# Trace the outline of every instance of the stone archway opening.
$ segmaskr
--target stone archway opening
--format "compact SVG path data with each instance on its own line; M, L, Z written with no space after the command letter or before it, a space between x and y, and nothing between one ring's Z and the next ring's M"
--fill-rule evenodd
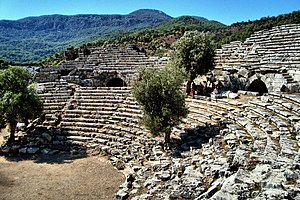
M126 87L127 85L125 81L120 78L113 78L111 79L107 82L106 87Z
M258 95L263 95L264 93L268 93L268 90L265 83L262 81L258 79L257 79L253 81L248 88L248 90L253 92L257 92L260 94Z

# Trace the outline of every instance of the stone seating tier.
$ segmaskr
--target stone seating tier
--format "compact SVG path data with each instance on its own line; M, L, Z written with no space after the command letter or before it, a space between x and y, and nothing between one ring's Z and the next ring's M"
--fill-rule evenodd
M245 155L249 154L249 161L245 160L239 160L234 155L232 159L237 161L241 164L243 163L245 164L253 162L254 163L262 163L263 165L288 166L292 166L293 158L294 157L290 155L296 155L299 148L296 141L290 139L294 137L289 135L289 131L281 126L277 127L271 124L262 117L261 116L262 112L260 111L255 115L248 109L243 112L243 115L247 117L248 121L247 126L246 124L248 134L250 134L253 139L245 140L251 143L248 144L246 149L236 149L236 155L241 155L241 153ZM232 130L232 133L227 134L224 139L229 146L234 147L233 144L237 145L236 144L236 140L233 136L238 131L242 131L237 129L236 131ZM236 122L242 121L240 115L239 118L235 118ZM247 173L253 174L254 172L247 170ZM271 116L279 116L273 113L272 112ZM245 108L252 107L253 104L251 104ZM246 150L250 149L253 148L250 152ZM246 114L245 111L250 112L249 114ZM289 143L292 146L288 146ZM280 120L282 120L280 116ZM246 132L242 133L245 134ZM253 143L252 145L249 144ZM209 172L206 173L209 174Z
M299 152L300 138L299 134L300 126L300 97L296 94L287 94L271 93L260 97L246 96L241 93L241 98L236 100L197 96L193 99L186 97L186 104L189 109L189 114L178 127L173 128L172 135L174 144L171 151L161 151L160 144L163 138L155 138L138 122L142 116L141 108L130 94L130 88L124 87L83 87L77 86L70 89L69 84L65 82L63 86L58 86L54 83L44 84L44 94L40 93L46 104L46 120L43 125L47 127L59 128L63 132L65 139L64 144L73 146L77 148L83 147L104 152L111 156L113 163L121 161L134 168L134 185L138 185L141 190L146 191L153 198L159 199L163 197L179 194L176 198L205 199L216 199L220 198L236 199L241 198L276 199L291 198L298 199L298 195L300 170L299 164L300 160ZM296 82L290 71L286 72L282 69L290 63L297 68L298 57L294 53L293 46L288 46L287 41L298 38L297 33L292 37L285 37L289 32L279 29L274 29L254 35L244 43L236 42L224 46L217 54L217 69L238 69L242 66L253 70L280 71L279 75L292 85ZM82 59L83 64L91 71L99 68L94 67L99 64L93 56L96 52L109 51L110 56L114 54L123 54L119 50L95 49L90 56L90 61ZM131 189L126 188L130 195L137 199L146 197ZM57 122L55 112L61 105L61 121ZM60 102L61 97L70 93L67 103ZM296 33L300 28L291 24L290 29ZM265 39L277 41L273 45ZM56 93L54 88L65 88ZM58 100L49 94L53 91ZM117 66L107 66L107 71ZM91 61L95 66L87 65ZM287 48L280 47L287 44ZM288 52L285 56L282 51Z
M113 77L111 75L115 73L119 75L119 78L125 79L124 81L129 85L136 76L139 68L142 67L153 67L159 69L165 67L168 61L168 58L162 57L163 58L155 57L147 57L144 52L140 52L134 49L127 49L123 47L111 46L106 47L94 47L90 48L91 54L87 55L80 54L78 59L66 61L60 66L46 67L42 67L35 77L35 82L41 82L56 81L63 79L70 83L78 84L84 86L104 86L106 82L106 78L109 79ZM107 77L98 78L103 75Z
M284 85L291 92L296 92L300 89L299 78L300 77L297 73L300 63L300 58L299 54L300 46L300 25L296 24L292 24L287 26L284 25L267 30L260 31L253 34L244 42L235 41L229 44L223 45L221 49L216 50L216 57L215 55L216 65L215 70L217 79L223 79L225 85L231 85L229 75L235 70L235 77L241 77L246 78L248 82L246 85L250 85L253 74L263 78L269 92L273 92L280 91ZM277 74L284 73L282 79L274 78ZM247 91L247 86L240 86L245 88ZM247 74L243 73L247 70Z
M187 98L186 103L189 109L188 116L181 125L173 130L172 137L180 139L182 143L175 152L181 156L169 156L168 151L162 152L157 149L162 138L154 138L139 122L142 113L140 107L131 95L130 88L122 87L111 88L103 87L76 87L66 105L61 110L61 122L57 125L63 132L65 139L63 144L78 148L83 147L104 152L116 159L121 160L129 165L138 167L140 169L135 175L137 185L147 185L147 181L161 180L160 178L165 171L170 171L172 175L168 180L164 180L162 185L151 189L152 196L157 197L161 194L166 195L175 186L180 186L179 192L183 192L187 186L193 189L193 184L189 182L199 180L205 189L194 188L193 197L199 197L207 195L206 191L214 189L216 184L220 186L210 198L214 198L224 194L234 198L238 191L244 194L256 192L256 197L268 195L267 192L277 188L279 195L284 191L291 195L295 194L288 188L295 187L295 184L284 178L288 168L293 170L295 174L300 175L299 169L295 163L298 158L300 139L296 134L300 105L299 96L293 95L272 93L261 97L243 96L237 100L209 98L196 95L195 99ZM58 106L55 102L51 103L52 96L44 94L45 102L49 97L48 106ZM259 170L269 170L268 176L264 176L263 180L253 177L262 176ZM45 85L45 91L50 92L52 88L57 88L56 83ZM184 166L185 170L181 175L176 172L176 166ZM49 120L44 126L55 126L55 120ZM175 183L174 178L179 176L182 183ZM272 182L274 185L260 184L261 181ZM231 190L228 184L232 184L236 189ZM274 186L281 183L281 190ZM249 181L257 184L248 185ZM46 116L52 118L52 114ZM62 94L59 91L56 95Z
M63 120L60 125L61 129L72 135L68 139L70 145L72 139L77 141L87 141L86 147L87 146L99 143L97 142L105 143L105 140L116 140L120 142L123 141L123 146L130 143L128 138L132 139L131 143L135 141L147 144L144 138L151 138L145 129L140 127L138 124L139 119L141 116L141 111L137 105L136 102L132 103L132 98L128 98L130 95L130 88L111 88L101 87L96 88L84 87L75 91L74 96L74 110L65 110L65 114L62 116ZM103 129L108 130L109 128L109 134L116 134L119 136L114 138L103 135ZM119 138L120 136L127 138L126 140ZM131 122L129 126L127 122ZM125 130L127 134L124 136ZM106 146L110 148L110 145Z
M298 32L299 34L299 29L300 29L298 25L291 25L296 27L294 33L288 32L283 33L283 36L279 36L272 32L273 29L269 31L260 31L256 33L255 33L243 43L239 42L233 42L229 44L221 46L224 48L221 50L217 50L217 54L224 50L224 51L229 48L230 49L238 48L247 49L250 47L251 50L254 47L259 47L263 45L263 44L268 45L270 45L271 48L275 46L282 47L282 44L287 45L287 49L289 46L294 47L296 47L295 42L299 41ZM242 46L245 45L247 46Z

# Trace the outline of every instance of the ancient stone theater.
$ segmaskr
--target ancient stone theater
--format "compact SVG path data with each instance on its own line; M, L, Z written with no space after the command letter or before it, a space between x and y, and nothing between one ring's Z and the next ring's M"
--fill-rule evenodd
M186 97L186 104L189 109L189 114L178 127L174 128L172 134L172 145L170 150L163 150L161 144L163 139L154 137L138 122L142 115L142 110L131 94L131 83L137 76L140 67L164 68L169 58L147 56L145 52L132 46L123 47L112 45L104 47L84 47L75 52L73 48L66 51L67 59L61 66L41 67L36 71L35 78L39 95L44 103L44 119L37 121L37 131L26 136L28 142L19 151L25 153L34 149L45 153L60 149L75 151L82 149L88 152L100 152L109 156L111 162L121 170L122 163L131 169L126 181L120 188L116 198L123 199L129 198L136 199L300 199L300 97L299 93L300 71L300 24L290 24L256 32L243 42L231 42L216 50L216 66L212 73L223 83L225 88L238 94L238 98L233 99L226 96L219 98L195 95L195 98ZM45 144L41 146L36 145L42 138Z

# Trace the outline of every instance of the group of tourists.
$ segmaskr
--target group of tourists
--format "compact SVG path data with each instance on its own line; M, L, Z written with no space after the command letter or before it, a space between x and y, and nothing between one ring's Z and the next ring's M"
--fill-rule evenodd
M223 88L223 85L221 81L220 80L216 81L215 76L212 74L208 77L205 78L207 79L199 83L199 85L195 84L195 82L193 81L188 81L186 87L186 95L188 96L190 95L193 99L195 94L199 95L208 96L211 94L220 94Z

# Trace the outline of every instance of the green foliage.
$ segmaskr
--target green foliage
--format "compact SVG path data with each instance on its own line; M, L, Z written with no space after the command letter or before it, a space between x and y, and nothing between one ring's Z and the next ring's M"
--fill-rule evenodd
M65 62L64 52L62 51L60 52L59 52L49 56L48 57L43 59L36 63L40 64L38 65L49 66L58 66Z
M15 93L20 93L27 90L28 83L31 77L31 74L27 71L22 68L18 67L14 67L4 70L0 71L0 94L2 97L4 92L5 93L9 91Z
M73 46L77 47L85 43L95 41L93 44L97 46L115 43L123 45L132 44L145 47L148 53L156 55L165 55L170 48L170 45L183 36L186 31L191 31L195 30L215 33L215 42L218 42L218 48L222 44L229 43L236 40L243 41L256 31L266 29L285 24L300 24L300 11L296 11L288 14L280 15L276 17L265 17L258 20L245 22L235 23L230 26L226 26L219 22L191 16L184 16L173 19L160 11L152 10L139 10L128 15L81 15L71 16L55 15L36 17L31 17L14 21L4 20L0 20L0 60L19 62L36 62L42 59L42 64L48 64L58 65L63 59L53 60L50 56L62 51L68 47ZM168 39L171 35L171 40Z
M11 63L3 60L0 60L0 70L3 69L9 68L8 67L10 64Z
M256 31L258 31L266 29L270 29L273 27L282 25L287 24L299 24L300 22L300 11L296 11L291 13L272 17L264 17L258 20L251 21L245 22L241 22L232 24L231 26L217 33L217 37L221 44L226 44L231 42L232 41L243 41Z
M30 17L14 21L4 20L0 20L0 59L9 61L22 62L36 61L60 51L70 46L79 46L85 43L93 41L102 36L106 39L120 35L118 34L131 33L143 29L155 26L164 21L172 19L171 17L159 11L153 10L139 10L127 15L78 15L72 16L54 15L35 17Z
M214 47L213 36L208 33L203 33L196 31L187 31L173 46L174 50L171 55L171 63L174 65L185 69L188 75L189 80L195 79L198 75L202 75L206 73L214 67L214 54L215 56Z
M168 51L170 48L171 44L179 38L182 37L185 32L191 30L207 31L214 32L225 28L225 25L215 21L211 21L204 19L198 19L195 17L188 16L184 16L178 18L172 19L162 23L157 26L153 28L149 28L139 31L132 33L125 34L121 32L118 36L105 40L103 37L96 41L96 45L105 45L113 43L122 45L133 44L143 47L149 54L154 55L162 56L168 53ZM169 41L169 35L173 39Z
M150 53L155 54L159 54L163 48L166 53L172 43L182 37L186 31L191 31L195 30L214 33L214 38L218 47L219 47L223 44L238 40L243 41L247 38L251 36L254 32L259 31L265 29L269 29L275 26L294 23L299 24L300 22L300 11L296 11L291 13L277 16L278 17L265 17L258 20L245 22L235 23L230 26L226 26L223 24L216 21L201 19L197 19L197 17L188 16L184 16L166 21L153 28L140 31L130 34L124 34L120 35L113 40L108 41L107 43L131 44L135 44L145 46ZM168 36L174 36L174 41L167 41ZM152 44L155 43L150 49L150 44Z
M14 133L17 122L23 122L27 123L29 119L32 119L40 115L42 111L42 104L32 87L29 87L29 82L31 78L31 74L25 69L20 67L11 67L0 71L0 120L1 124L9 123L11 130L10 140L14 140Z
M205 31L205 32L209 31L211 32L215 32L223 29L227 26L219 22L210 20L202 19L197 19L196 17L190 16L181 16L183 17L176 18L162 23L158 26L155 28L158 30L180 30L180 29L185 31L192 30Z
M159 71L154 69L148 68L143 68L139 75L139 79L134 83L132 91L133 95L136 99L143 107L143 111L144 113L142 121L145 126L150 130L152 134L156 136L165 133L165 142L168 143L170 138L170 134L173 127L179 124L181 118L187 116L187 109L185 106L185 101L184 96L181 90L184 78L184 74L182 70L173 66L169 66Z

